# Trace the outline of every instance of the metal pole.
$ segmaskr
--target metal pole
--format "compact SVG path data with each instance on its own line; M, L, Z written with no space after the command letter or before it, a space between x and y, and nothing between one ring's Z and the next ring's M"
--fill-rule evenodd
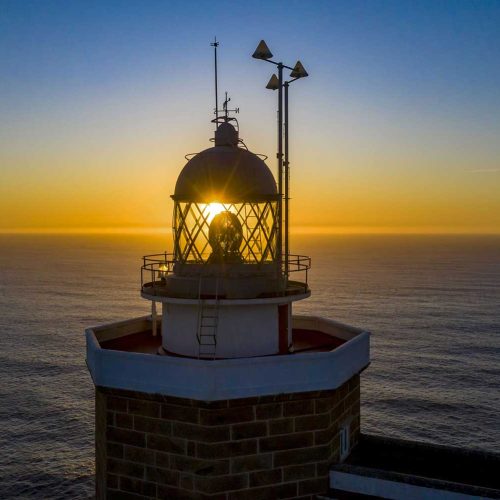
M278 107L278 185L278 193L279 195L278 210L278 266L279 275L282 275L282 255L283 251L282 244L283 229L282 225L283 219L283 212L282 208L283 202L283 64L279 62L278 67L279 90L278 95L279 100Z
M219 41L218 43L215 36L213 44L210 44L214 47L214 51L215 77L215 105L216 123L216 127L217 129L218 119L218 80L217 59L217 48L219 44Z
M284 187L285 195L284 193L285 207L284 219L285 223L284 231L285 243L284 245L285 249L285 276L288 280L289 268L289 152L288 129L289 122L288 115L288 94L289 82L287 81L284 85L285 90L284 95L285 102L284 109L284 143L285 141L284 150L284 177L285 175Z
M157 335L157 318L156 303L153 299L152 304L152 335L156 337Z

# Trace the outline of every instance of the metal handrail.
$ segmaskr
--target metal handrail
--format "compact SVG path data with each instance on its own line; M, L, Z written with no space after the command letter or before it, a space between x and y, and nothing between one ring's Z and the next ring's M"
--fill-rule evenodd
M143 256L143 264L141 267L141 290L146 284L151 285L154 291L158 285L161 288L163 279L174 273L174 267L179 262L175 258L174 254L166 251L162 253ZM300 272L305 272L305 279L304 284L307 290L308 284L308 272L311 267L311 259L309 256L293 254L288 254L288 274ZM185 277L188 279L196 280L200 277Z
M305 271L309 270L311 267L311 259L309 256L292 254L288 254L288 272L292 272Z

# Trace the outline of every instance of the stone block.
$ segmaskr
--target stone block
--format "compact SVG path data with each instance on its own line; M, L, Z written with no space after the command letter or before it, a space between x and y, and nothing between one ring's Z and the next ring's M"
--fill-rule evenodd
M107 490L105 497L106 500L148 500L155 497L147 496L135 493L131 493L120 490Z
M314 436L312 432L307 432L303 433L295 433L259 439L259 452L265 452L276 451L310 447L314 444Z
M172 436L172 422L164 419L139 416L135 415L134 418L134 429L141 432L159 434L168 436Z
M123 458L128 461L146 464L150 465L154 465L156 462L155 452L147 449L133 446L125 445L123 453Z
M230 491L233 490L243 489L248 487L248 474L242 473L243 474L216 476L212 477L203 477L195 476L194 481L195 490L203 493L210 494Z
M170 469L197 474L201 476L206 476L221 475L229 473L230 465L229 460L207 460L181 456L177 455L170 455Z
M253 472L249 474L249 484L250 488L274 484L278 484L282 482L283 478L283 474L282 469L274 469L270 470Z
M303 479L307 479L316 476L316 464L312 463L311 464L295 465L289 466L283 468L283 478L284 482L297 481Z
M272 453L265 454L261 453L257 455L244 456L231 459L231 473L235 473L247 471L253 471L260 470L271 469L273 460Z
M143 479L144 477L145 466L142 464L134 463L126 461L110 458L108 458L107 463L107 469L108 473L114 474L122 476L127 476L136 478Z
M160 484L174 486L179 486L180 474L178 471L160 468L152 466L146 466L145 471L145 476L146 480L152 482L156 484Z
M298 495L326 493L329 488L329 480L328 476L314 479L303 480L298 483Z
M174 438L169 436L165 436L152 434L147 434L147 448L157 450L166 453L186 454L186 441L182 439Z
M231 439L235 440L246 439L256 437L261 437L267 435L267 423L261 421L259 422L253 422L233 425L231 429Z
M303 415L314 414L314 400L310 399L311 400L305 400L293 401L284 403L283 414L284 417Z
M115 421L114 425L119 428L133 429L134 427L134 418L132 415L124 413L118 412L116 413L115 414Z
M323 397L316 399L314 403L315 407L314 413L324 413L329 411L337 405L339 401L339 393L335 393L327 397Z
M177 437L184 438L201 442L213 442L230 441L230 430L228 426L207 426L176 422L172 422L172 434Z
M258 405L256 408L256 419L268 419L279 418L283 416L283 403L270 403L268 404Z
M275 467L321 461L329 459L330 453L330 446L326 445L327 446L315 446L299 449L276 452L274 455L274 460L273 465Z
M113 489L118 489L119 485L119 476L112 474L108 474L107 481L107 487Z
M125 412L125 414L128 410L127 403L128 400L124 398L112 396L108 396L107 398L106 396L106 405L108 410L115 411Z
M165 485L157 485L157 499L174 500L226 500L226 493L218 493L211 495L193 491Z
M314 430L324 429L328 427L330 423L330 413L324 413L322 414L308 415L295 418L295 432Z
M225 409L213 410L200 409L200 424L205 425L223 425L253 421L255 419L254 408L253 406L244 406L240 407L234 407Z
M194 490L194 476L191 474L182 474L181 472L179 484L180 489L187 490Z
M128 402L128 412L132 414L146 417L159 418L160 416L160 410L161 406L160 403L152 401L147 401L136 399L130 399Z
M165 419L171 420L175 420L183 422L195 423L199 423L199 409L194 407L188 406L183 406L168 404L163 404L161 407L161 417Z
M222 458L226 458L244 455L251 455L257 453L257 439L252 439L250 440L244 440L222 443L212 443L214 444L200 443L197 444L197 457L202 458L215 459Z
M120 490L126 492L132 493L136 493L142 495L152 497L156 497L156 484L138 479L128 477L120 476Z
M106 444L106 453L108 457L119 458L119 459L123 458L124 452L124 448L123 444L110 442L108 441Z
M146 436L144 433L126 429L121 429L112 427L107 429L107 439L111 442L115 442L121 444L126 444L134 446L145 447L146 443Z
M157 451L155 453L155 464L157 467L168 468L171 466L171 459L170 461L171 456L169 453Z
M297 483L287 483L280 485L274 485L257 488L253 488L239 491L229 492L228 496L228 500L273 500L289 498L295 498L297 495Z
M275 435L288 434L294 432L294 418L281 418L279 419L272 419L268 421L269 431L269 436Z

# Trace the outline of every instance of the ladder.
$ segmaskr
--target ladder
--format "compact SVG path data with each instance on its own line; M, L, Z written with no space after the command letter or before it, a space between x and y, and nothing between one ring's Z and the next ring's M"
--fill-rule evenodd
M215 302L210 304L209 305L208 300L202 298L202 279L200 276L199 287L199 294L198 298L199 302L198 315L198 325L197 338L199 347L198 358L209 358L214 359L216 355L217 345L217 333L219 314L218 281L216 277L216 285Z

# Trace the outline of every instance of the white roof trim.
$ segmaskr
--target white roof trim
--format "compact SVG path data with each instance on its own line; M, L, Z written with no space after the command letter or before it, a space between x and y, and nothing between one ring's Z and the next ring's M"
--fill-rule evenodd
M308 352L288 355L216 360L204 360L101 349L93 328L86 329L87 349L87 364L95 385L141 392L210 401L276 394L335 389L365 368L370 363L369 350L370 333L323 318L299 316L293 320L302 323L308 320L315 324L315 329L331 334L330 328L345 330L347 337L351 337L344 344L329 352Z

